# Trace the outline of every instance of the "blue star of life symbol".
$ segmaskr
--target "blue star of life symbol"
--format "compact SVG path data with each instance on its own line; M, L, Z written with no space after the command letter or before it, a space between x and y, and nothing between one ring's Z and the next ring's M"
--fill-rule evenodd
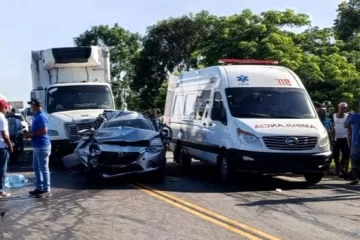
M243 83L250 81L249 80L248 76L242 75L241 75L237 77L237 80Z

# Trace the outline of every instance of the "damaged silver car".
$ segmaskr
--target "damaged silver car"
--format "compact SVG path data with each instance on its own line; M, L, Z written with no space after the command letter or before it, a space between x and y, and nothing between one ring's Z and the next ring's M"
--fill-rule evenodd
M91 185L96 185L104 179L109 179L116 178L132 174L152 174L155 178L160 180L164 177L166 162L166 151L165 144L172 137L171 129L166 126L162 126L159 132L156 131L150 120L145 117L140 113L127 111L105 111L97 120L93 129L79 131L81 138L73 154L67 156L63 158L64 165L68 168L73 168L82 165L85 167L88 180Z

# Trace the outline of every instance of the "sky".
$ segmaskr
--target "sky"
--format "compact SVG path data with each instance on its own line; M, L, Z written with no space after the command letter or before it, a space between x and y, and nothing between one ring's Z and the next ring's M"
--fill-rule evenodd
M13 0L1 2L0 27L1 34L0 43L1 52L0 65L0 93L6 96L9 101L24 101L24 105L29 98L32 85L30 66L31 62L30 54L32 50L40 50L55 47L66 47L74 45L73 38L95 25L105 24L112 25L116 23L133 32L144 34L147 26L154 24L158 21L166 18L180 16L191 12L195 13L204 10L217 15L230 15L239 13L244 9L248 8L257 13L269 10L283 10L287 8L293 9L297 12L306 13L311 17L312 25L323 27L331 27L335 18L337 5L343 0L183 0L179 1L153 0L103 0L99 1L91 0L63 0L59 1L31 0Z

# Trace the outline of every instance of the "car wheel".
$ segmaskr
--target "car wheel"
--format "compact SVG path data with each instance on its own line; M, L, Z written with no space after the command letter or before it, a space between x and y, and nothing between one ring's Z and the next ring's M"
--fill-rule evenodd
M180 152L179 156L180 164L183 170L189 170L191 167L191 162L192 160L190 156L189 156L185 153L183 148L180 148Z
M161 167L153 174L154 176L154 180L157 182L162 182L164 180L166 173L166 158L165 158Z
M227 153L225 152L219 156L218 167L219 179L220 177L221 182L226 183L231 183L233 179L234 175L234 173L230 159Z
M86 175L87 181L87 185L91 188L95 188L103 184L103 180L100 175L99 172L93 169L89 169L89 170Z
M306 182L310 185L314 185L318 183L322 180L324 173L322 172L318 173L305 173L304 175Z

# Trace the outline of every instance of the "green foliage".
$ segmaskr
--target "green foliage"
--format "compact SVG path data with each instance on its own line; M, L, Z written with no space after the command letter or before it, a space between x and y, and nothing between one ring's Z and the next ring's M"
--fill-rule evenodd
M139 35L132 33L116 24L112 28L107 25L94 26L89 30L88 30L73 39L77 47L78 46L105 46L109 47L110 51L111 75L113 82L112 86L116 100L117 107L121 107L121 100L119 96L122 89L128 87L134 75L134 64L137 60L141 44L141 39Z
M339 5L337 10L338 14L337 17L334 22L334 29L336 32L339 39L346 41L348 41L355 37L359 36L360 32L360 0L350 0L348 1L344 1L340 4Z
M360 0L352 0L339 4L338 15L333 28L321 28L312 26L308 15L294 12L293 10L276 11L272 10L256 14L247 8L238 14L222 17L216 16L204 11L197 14L191 14L176 18L169 18L149 27L146 34L142 39L117 25L112 28L101 25L85 32L75 39L76 45L104 45L112 47L112 69L114 78L119 76L120 72L126 72L125 82L118 82L117 88L130 87L132 92L127 101L129 108L143 110L155 107L163 109L165 101L167 88L167 80L170 73L179 73L194 68L201 68L206 66L217 65L220 58L278 59L280 64L289 68L299 75L314 100L322 101L327 100L334 102L346 101L350 102L360 97L360 21ZM305 31L298 33L290 30L301 27L308 27Z

